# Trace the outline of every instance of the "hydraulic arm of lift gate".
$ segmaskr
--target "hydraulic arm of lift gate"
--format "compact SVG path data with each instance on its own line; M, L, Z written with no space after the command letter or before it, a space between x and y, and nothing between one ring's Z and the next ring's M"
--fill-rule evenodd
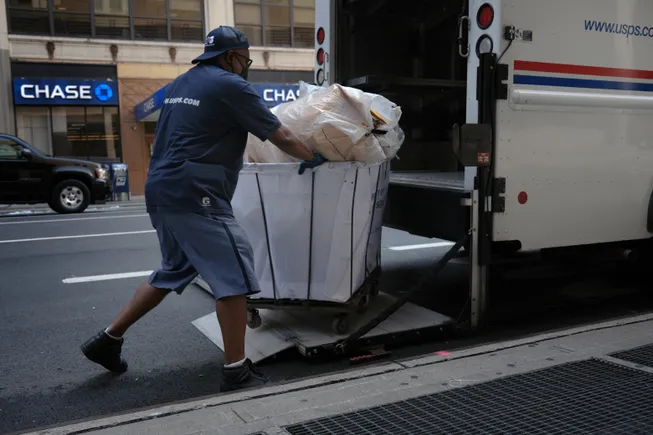
M406 304L413 295L424 288L426 284L433 281L445 267L448 263L465 244L470 237L471 229L464 238L460 240L439 260L434 268L429 270L416 285L384 310L376 317L343 340L337 342L335 346L337 350L343 353L349 344L358 340L377 326Z
M495 178L495 137L494 133L497 102L498 98L505 99L507 95L507 87L503 83L508 77L508 71L505 65L500 65L495 53L480 54L477 81L478 124L473 124L476 135L476 147L462 141L462 145L467 145L467 149L476 153L461 160L465 166L477 166L471 203L471 220L472 236L470 263L470 326L474 329L480 326L487 308L487 299L489 288L489 268L491 263L493 238L493 213L504 211L504 198L499 195L505 193L505 183Z

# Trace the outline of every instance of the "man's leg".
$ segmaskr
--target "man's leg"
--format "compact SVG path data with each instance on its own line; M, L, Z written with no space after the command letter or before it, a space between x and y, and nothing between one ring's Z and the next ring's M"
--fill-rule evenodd
M161 302L169 292L174 291L180 294L191 281L196 277L197 273L180 246L176 241L173 234L166 221L166 215L151 214L151 219L158 236L162 258L161 268L153 273L148 280L139 286L132 297L108 328L99 332L82 345L81 350L87 358L113 372L121 373L127 370L127 364L121 356L123 336L130 327Z
M261 292L254 272L253 251L245 233L231 216L212 216L193 214L191 215L175 215L171 221L171 227L193 266L211 288L216 300L216 311L222 332L225 351L222 391L228 391L261 385L267 382L267 378L247 359L244 351L247 314L246 307L246 296Z
M224 345L224 364L229 365L246 360L244 347L247 317L246 298L244 295L236 296L226 297L216 302L216 312L222 333Z
M157 306L165 297L170 291L157 288L151 285L148 281L144 281L136 290L135 294L127 304L120 312L109 328L106 331L110 336L118 338L122 337L129 327L130 327L151 310Z
M81 350L88 359L115 373L124 373L129 366L121 356L121 350L124 339L122 337L128 328L161 302L169 291L159 289L153 286L146 281L139 286L131 299L108 328L99 332L82 345Z

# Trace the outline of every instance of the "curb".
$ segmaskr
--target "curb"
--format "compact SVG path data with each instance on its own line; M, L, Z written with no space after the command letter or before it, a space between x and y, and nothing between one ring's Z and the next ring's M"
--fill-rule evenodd
M73 435L124 426L135 423L238 402L317 388L363 378L367 378L406 370L417 367L442 363L446 361L459 360L490 354L494 352L599 330L653 321L653 313L643 315L633 316L540 334L520 339L488 344L457 350L451 353L443 352L420 357L374 365L359 369L338 372L316 377L300 379L268 386L263 388L232 393L220 394L173 404L156 406L132 412L89 420L57 427L35 429L24 435Z

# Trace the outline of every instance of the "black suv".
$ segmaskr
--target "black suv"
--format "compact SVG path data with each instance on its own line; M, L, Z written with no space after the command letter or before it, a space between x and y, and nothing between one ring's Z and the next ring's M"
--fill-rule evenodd
M91 204L103 204L111 197L112 188L107 168L100 164L83 160L56 158L45 155L17 137L0 133L0 204L27 204L46 203L55 211L61 213L81 213Z

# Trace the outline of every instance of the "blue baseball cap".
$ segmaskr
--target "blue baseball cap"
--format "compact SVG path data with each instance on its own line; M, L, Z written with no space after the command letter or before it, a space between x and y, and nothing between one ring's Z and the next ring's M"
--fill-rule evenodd
M229 26L220 26L220 27L211 31L207 36L205 40L204 53L199 56L192 61L193 64L219 56L230 50L245 49L250 47L247 36L237 28Z

